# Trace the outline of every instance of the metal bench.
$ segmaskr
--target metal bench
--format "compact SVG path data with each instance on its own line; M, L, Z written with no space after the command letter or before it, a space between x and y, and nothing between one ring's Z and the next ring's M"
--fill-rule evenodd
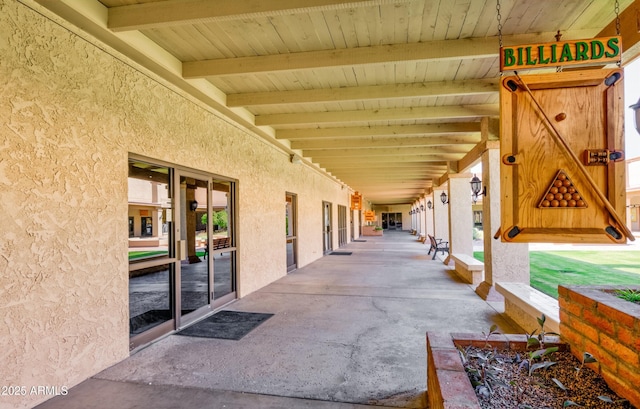
M449 245L448 241L444 241L441 239L437 239L433 236L432 235L428 235L429 240L431 245L429 249L428 254L431 254L431 251L435 251L434 252L432 259L433 260L435 259L438 251L442 251L443 256L445 252L449 253Z

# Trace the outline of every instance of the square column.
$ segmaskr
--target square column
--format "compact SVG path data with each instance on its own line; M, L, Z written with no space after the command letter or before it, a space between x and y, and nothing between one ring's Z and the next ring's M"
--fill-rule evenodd
M449 207L449 236L450 254L465 254L473 257L473 219L471 189L470 182L472 175L467 173L448 174Z
M426 229L426 233L429 234L434 235L434 214L433 207L435 204L433 195L427 195L425 197ZM427 203L430 201L432 205L432 209L429 209Z
M441 187L437 188L434 188L433 193L434 200L433 207L433 236L437 239L441 239L445 241L449 241L449 205L447 204L443 205L440 199L441 194L447 192Z
M476 293L482 298L489 301L503 301L502 295L497 292L494 287L496 282L513 282L530 283L529 255L529 243L506 243L493 237L501 226L500 189L500 149L487 149L482 155L482 180L488 194L483 198L483 215L485 280L476 289Z

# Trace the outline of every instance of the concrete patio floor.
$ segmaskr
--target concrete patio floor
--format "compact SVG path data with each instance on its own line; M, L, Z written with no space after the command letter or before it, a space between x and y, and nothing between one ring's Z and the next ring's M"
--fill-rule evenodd
M360 237L367 242L351 242L340 251L351 251L352 255L329 255L229 305L225 309L251 312L272 313L272 317L239 341L197 338L170 335L135 353L129 358L71 389L68 395L57 397L37 407L44 409L107 408L360 408L373 406L382 407L424 408L426 384L426 348L425 335L426 331L473 332L487 331L494 322L502 332L523 332L520 328L501 315L502 303L488 303L479 298L470 286L458 280L442 262L427 255L428 247L405 231L388 231L381 237Z

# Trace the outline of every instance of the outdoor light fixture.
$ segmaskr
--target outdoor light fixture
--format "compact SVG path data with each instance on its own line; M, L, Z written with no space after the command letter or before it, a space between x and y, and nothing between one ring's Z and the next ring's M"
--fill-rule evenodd
M196 211L196 210L198 207L198 202L195 200L194 200L190 202L190 207L191 211Z
M634 110L635 116L634 115L635 122L635 126L636 130L640 135L640 98L637 103L629 107Z
M432 209L433 204L432 203L430 200L427 202L427 207L428 209Z
M421 204L420 207L421 211L424 211L424 204Z
M443 191L441 195L440 196L441 200L444 206L445 205L449 203L447 196L447 194Z
M476 203L478 196L481 195L486 196L486 186L482 187L482 182L481 181L475 174L474 175L470 182L473 195L473 202ZM482 192L481 193L481 188L482 188Z

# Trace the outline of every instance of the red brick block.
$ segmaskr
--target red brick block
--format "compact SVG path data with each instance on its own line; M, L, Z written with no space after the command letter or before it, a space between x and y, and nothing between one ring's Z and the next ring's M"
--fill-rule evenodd
M622 361L630 365L636 366L640 366L640 362L638 352L637 350L633 350L629 348L621 343L616 339L610 337L605 334L600 334L600 343L601 347L608 351L612 355Z
M636 367L631 366L624 363L619 363L617 370L617 375L626 382L631 385L635 385L636 387L640 389L640 368L636 366Z
M630 328L633 328L634 324L637 320L636 318L629 314L624 312L619 309L601 302L597 307L597 312L602 316L606 317L613 322L623 325Z
M574 330L588 339L594 342L599 343L599 332L597 328L590 324L583 321L576 319L571 320L571 325Z
M581 305L586 308L595 310L598 303L591 298L587 296L578 293L571 290L569 290L568 294L568 298L573 302Z
M610 335L615 335L615 328L614 323L603 316L598 314L591 310L584 310L583 315L584 321L590 324L595 328L600 331L602 331Z
M570 302L566 302L568 303L559 303L560 310L561 314L563 310L569 313L574 316L578 317L582 317L583 310L583 306L579 304Z
M562 322L561 321L560 328L561 338L571 346L571 350L577 349L582 350L584 349L585 337L583 336L571 327Z
M616 334L619 341L630 348L634 349L640 353L640 331L632 331L625 327L626 326L617 325L617 329Z
M431 349L431 355L433 362L439 370L452 370L465 371L461 361L460 354L455 350L445 350Z
M602 374L603 378L609 387L611 389L618 395L623 398L627 399L635 407L640 408L640 390L637 385L631 384L622 379L615 374L605 370Z
M456 349L454 344L450 333L438 332L427 332L427 344L428 348L449 348Z
M477 398L466 373L462 372L446 371L438 371L438 379L441 391L444 408L464 408L475 409L480 407L478 403Z
M558 292L559 296L558 300L560 301L560 299L569 299L569 289L561 285L559 285L558 288Z
M618 360L607 351L603 350L601 346L586 339L585 345L585 349L582 351L574 351L579 354L573 353L579 358L577 359L582 359L582 353L585 352L591 353L598 361L596 364L592 364L588 366L600 373L602 367L606 368L614 374L617 370L617 364Z

